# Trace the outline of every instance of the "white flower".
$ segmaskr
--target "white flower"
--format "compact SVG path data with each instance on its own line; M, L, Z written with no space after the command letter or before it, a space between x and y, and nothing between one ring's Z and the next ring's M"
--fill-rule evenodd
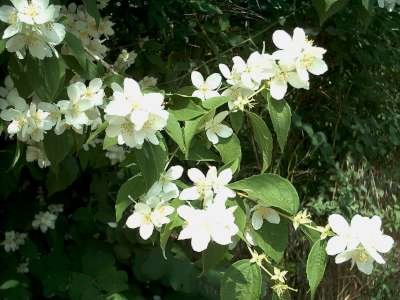
M26 158L27 162L30 162L37 161L39 167L41 168L45 168L50 166L51 164L44 150L40 147L32 146L33 145L28 145L26 152Z
M44 133L52 128L54 125L53 121L49 117L50 113L42 110L38 108L36 104L32 102L27 113L28 126L31 128L30 136L33 141L39 142L44 139Z
M275 51L273 55L274 57L288 64L294 63L298 75L301 81L306 82L309 80L309 76L308 72L315 75L320 75L326 72L328 68L322 57L327 52L324 48L313 46L313 41L308 39L303 29L299 28L295 28L293 34L293 38L283 30L276 30L273 35L273 40L276 46L282 50Z
M88 87L85 87L85 88L81 96L82 97L82 101L89 101L91 105L90 106L89 108L93 108L93 107L102 105L103 103L104 95L104 91L102 88L103 83L101 79L100 78L96 78L92 80L89 83Z
M146 139L153 144L158 145L159 143L156 133L161 130L166 126L169 114L164 108L163 104L164 96L160 93L151 93L143 94L138 83L132 79L126 78L124 81L124 89L115 83L112 87L114 88L113 99L105 108L106 118L109 124L106 130L106 135L110 137L117 137L119 145L126 144L130 147L140 148Z
M16 269L17 273L21 274L25 274L29 273L29 259L24 260L26 261L20 263L17 267Z
M173 192L174 195L178 196L179 194L179 190L177 186L173 181L178 180L182 175L183 171L183 167L178 165L169 168L165 173L161 174L158 184L161 185L161 189L164 193L168 193Z
M235 111L239 110L244 111L246 107L252 108L252 102L254 101L252 97L251 97L254 92L253 90L244 87L237 85L239 86L234 86L230 87L223 91L221 95L229 98L228 105L229 109L233 111Z
M22 23L19 21L18 16L18 12L14 7L6 5L5 5L1 7L0 8L0 20L5 23L9 24L9 25L5 30L2 37L4 39L6 39L13 36L22 30Z
M21 245L24 245L27 235L26 233L20 233L13 231L7 231L9 232L5 232L5 238L1 245L3 245L6 252L14 252L18 250Z
M207 249L209 242L213 241L221 245L228 245L232 243L232 237L237 234L238 228L234 222L235 220L233 212L237 207L226 208L222 205L218 204L213 204L202 210L185 205L178 208L178 215L186 221L186 223L179 235L178 240L191 239L191 244L194 251L199 252Z
M30 25L39 24L43 24L53 20L54 14L56 8L53 4L49 6L49 0L10 0L18 11L18 19L22 22Z
M362 248L358 248L351 250L347 250L339 254L335 257L335 262L336 264L340 264L347 261L351 259L351 263L353 267L355 263L356 264L358 269L362 272L368 275L372 273L374 259L361 247Z
M62 204L52 204L48 206L48 208L49 212L54 214L57 215L63 212L64 210L64 205Z
M170 200L175 198L179 196L179 191L174 189L173 189L165 191L164 192L162 184L159 183L161 182L155 182L147 192L147 193L140 197L141 202L142 202L148 205L152 208L155 208L156 206L164 204Z
M57 215L48 211L44 211L46 212L40 212L36 214L32 223L33 228L36 229L40 229L42 233L46 233L49 229L53 229L55 228L55 224L57 217Z
M253 211L252 220L251 218L252 225L255 230L259 230L262 226L263 225L263 221L266 220L270 223L275 224L279 224L280 222L280 217L277 211L269 207L264 206L260 205L256 205L252 210Z
M0 110L3 110L7 108L11 105L7 99L11 91L14 90L14 83L10 75L7 75L4 81L4 87L0 87ZM18 96L18 93L16 89L15 91Z
M400 0L378 0L378 4L380 8L382 8L386 7L389 12L392 12L396 4L400 5Z
M139 233L142 239L147 240L152 234L155 228L160 229L164 224L168 224L171 220L167 217L174 212L174 207L167 205L158 205L153 209L148 205L144 203L136 203L134 213L127 219L126 224L129 228L136 229L134 228L139 228Z
M223 138L227 138L231 136L233 132L233 130L229 127L221 123L228 116L229 112L228 111L224 111L219 113L212 119L213 120L208 121L205 125L206 134L208 139L211 143L216 144L219 142L219 137Z
M108 148L105 154L106 157L110 159L111 163L111 165L115 165L119 163L124 161L126 157L126 152L122 146L115 145L109 148Z
M332 229L337 235L329 239L326 250L329 255L337 255L335 259L336 263L341 263L351 259L353 266L356 262L358 268L364 273L368 274L372 273L373 263L375 261L380 264L386 263L380 253L388 253L393 246L394 241L391 237L382 233L381 226L381 219L377 216L370 218L356 215L352 218L350 226L342 216L335 214L329 217L329 224Z
M207 78L204 82L204 76L203 78L202 74L197 71L193 71L191 74L191 79L192 83L197 89L192 94L193 97L196 97L202 99L200 100L205 100L214 97L216 97L220 95L217 91L221 84L221 75L217 73L214 73L207 77Z
M209 168L206 177L198 168L192 168L188 170L188 176L190 180L194 183L194 187L187 188L181 191L179 199L184 200L192 200L203 199L206 206L214 202L225 202L227 198L232 198L236 196L235 192L225 186L232 180L232 172L230 169L226 169L217 174L217 169L213 166Z

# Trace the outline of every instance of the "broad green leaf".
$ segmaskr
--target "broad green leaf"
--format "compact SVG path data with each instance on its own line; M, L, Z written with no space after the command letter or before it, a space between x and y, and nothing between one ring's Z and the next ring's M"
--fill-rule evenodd
M14 288L20 285L20 282L16 280L8 280L4 282L0 285L0 290L5 290L9 289Z
M245 259L236 262L226 271L221 281L221 285L220 294L221 300L259 300L261 296L262 275L260 269L258 265L254 263L250 263L250 259Z
M203 269L203 273L205 273L214 268L223 260L228 250L228 247L214 243L211 243L206 250L202 252L202 256L201 260Z
M66 131L61 135L57 135L52 132L46 134L44 141L44 146L46 154L52 165L56 165L63 161L66 156L70 153L74 145L74 139L70 131Z
M207 110L215 109L223 105L229 101L229 97L219 96L217 97L215 97L202 101L201 104L204 108L209 109Z
M0 55L4 52L5 48L6 42L5 40L0 40Z
M76 36L69 32L67 32L65 36L65 41L69 47L72 53L72 56L65 56L63 57L68 66L70 67L85 79L89 80L99 76L100 73L102 73L102 66L100 65L96 66L92 61L88 59L87 54L80 40ZM74 61L78 62L78 67Z
M271 133L269 129L263 119L257 115L251 112L247 112L253 131L255 140L260 151L262 155L262 164L261 173L263 173L267 170L271 163L272 159L273 141Z
M31 81L31 77L29 74L27 64L22 61L18 59L13 54L9 60L9 69L10 75L13 80L14 84L18 91L20 96L24 98L30 97L33 91L33 85Z
M219 152L223 162L226 165L223 167L228 167L232 169L232 172L235 172L239 170L242 156L240 141L236 135L237 134L232 134L232 136L226 139L220 138L219 143L214 146Z
M316 10L318 14L320 21L321 26L326 20L338 12L345 7L349 0L312 0L314 7Z
M207 143L206 143L201 139L195 137L192 141L190 150L189 151L188 155L185 160L190 160L199 162L204 161L219 161L220 159L219 155L214 151L208 147Z
M243 125L244 115L245 114L241 111L237 111L229 114L230 122L232 128L236 134L240 131Z
M95 20L98 27L101 18L97 5L97 0L83 0L84 3L87 11L91 17L92 16Z
M327 262L327 256L325 248L326 248L326 242L319 240L314 243L308 256L306 269L307 277L309 283L311 294L311 298L313 299L318 286L323 278Z
M170 114L168 120L167 126L166 129L165 129L167 133L179 147L184 154L185 150L185 144L184 140L183 131L178 121L173 114Z
M138 175L130 179L123 184L120 188L118 192L115 206L116 216L116 222L119 222L123 215L123 214L127 207L133 203L132 200L136 199L146 192L145 184L143 176Z
M191 120L207 113L207 111L199 105L200 100L198 98L180 95L173 95L170 99L168 103L169 112L175 116L176 120L181 121L186 121Z
M184 134L185 144L186 153L186 157L188 157L188 151L190 148L192 140L196 134L197 134L203 129L204 129L205 124L212 118L213 118L215 111L213 110L193 120L189 120L185 122L185 126L183 130Z
M290 107L286 101L282 100L276 100L271 97L268 92L264 92L263 95L266 99L268 103L268 109L269 113L277 138L279 146L282 152L283 152L286 144L291 124L291 111Z
M297 213L299 206L299 198L296 190L288 180L274 174L260 174L262 175L257 175L235 182L229 185L231 189L239 190L246 192L249 197L261 205L277 207L293 215Z
M263 227L258 230L252 230L252 235L257 245L262 249L265 254L271 258L276 262L279 263L283 257L286 248L288 244L288 239L289 233L288 228L288 224L286 220L281 219L280 224L272 224L264 220Z
M58 165L57 172L51 168L47 178L47 182L48 194L51 195L55 193L63 190L70 186L74 182L78 176L79 172L79 166L75 158L71 156L69 156L65 159Z
M165 145L161 139L159 145L154 145L148 142L144 142L142 149L134 149L135 160L140 169L144 179L146 186L148 189L152 186L154 182L158 180L161 174L164 170L168 159L168 151Z

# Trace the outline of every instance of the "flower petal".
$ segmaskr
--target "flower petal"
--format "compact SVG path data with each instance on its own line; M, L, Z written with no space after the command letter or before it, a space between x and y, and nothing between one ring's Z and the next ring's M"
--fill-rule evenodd
M192 71L191 75L191 79L192 83L196 88L200 88L204 83L204 79L201 73L197 71Z

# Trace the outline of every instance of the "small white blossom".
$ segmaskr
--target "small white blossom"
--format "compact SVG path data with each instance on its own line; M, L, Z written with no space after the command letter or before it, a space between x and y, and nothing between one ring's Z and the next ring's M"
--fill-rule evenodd
M218 144L219 140L219 137L223 138L227 138L231 136L233 132L231 128L226 125L222 124L222 121L229 115L229 111L224 111L219 113L212 119L213 120L208 121L205 125L206 134L209 141L214 144Z
M188 176L190 180L194 183L194 186L182 190L179 199L184 200L191 200L204 199L205 205L212 203L213 201L218 202L225 202L227 198L231 198L235 197L236 193L226 186L232 179L232 172L230 169L226 169L217 174L217 169L214 167L210 167L206 175L206 177L198 168L192 168L188 170Z
M158 205L153 209L148 205L144 203L138 203L135 205L135 209L132 215L127 219L126 224L129 228L136 229L134 228L139 228L139 233L142 239L147 240L152 234L155 228L160 229L164 224L168 224L171 220L167 217L174 212L174 208L171 206L162 204Z
M238 111L236 110L244 111L247 107L251 108L253 106L252 103L254 101L252 97L251 97L254 92L253 90L244 87L238 86L232 86L223 91L221 95L229 98L230 100L228 102L228 106L231 111Z
M191 239L191 245L194 251L199 252L203 251L207 248L210 241L213 241L221 245L228 245L232 243L232 237L238 233L238 228L235 223L234 213L236 207L225 208L225 206L219 203L215 203L202 210L185 205L179 207L177 211L179 216L184 219L186 223L179 235L178 240Z
M32 223L32 225L34 229L40 229L42 233L46 233L49 229L53 229L55 228L55 224L57 217L57 215L48 211L43 211L36 214Z
M150 76L146 76L141 80L139 82L140 86L143 88L153 87L156 86L158 80L157 79L157 78Z
M63 212L64 210L64 205L62 204L52 204L48 206L48 209L50 213L57 215Z
M122 72L126 71L130 66L134 64L137 57L137 53L134 51L128 52L127 50L123 49L117 58L114 64L114 68L119 71ZM144 80L144 79L145 78L141 79Z
M24 245L27 237L27 233L20 233L13 231L7 231L9 232L5 232L5 238L1 245L3 245L6 252L14 252L18 250L20 246Z
M16 269L17 273L21 274L25 274L29 273L29 259L26 259L26 260L22 262L18 265Z
M191 79L192 83L197 89L192 94L193 97L196 97L202 99L200 100L205 100L214 97L220 96L221 95L217 91L221 84L221 75L217 73L214 73L207 77L206 81L200 72L196 71L191 72Z
M32 162L37 161L39 167L41 168L45 168L50 167L51 163L46 154L43 148L44 147L29 145L28 146L26 150L26 158L27 162Z
M183 171L183 167L178 165L169 168L165 173L161 174L160 178L157 183L161 186L161 190L165 193L170 193L172 192L177 197L179 194L179 190L177 186L173 181L178 180L182 175Z
M105 154L106 157L110 159L111 163L111 165L115 165L124 161L126 157L126 153L125 149L121 146L117 145L111 146L113 147L108 148Z
M380 8L382 8L386 7L389 12L392 12L396 4L400 5L400 0L378 0L378 4Z
M277 211L272 208L260 205L256 205L252 210L253 211L252 220L251 218L252 225L255 230L258 230L262 227L264 219L270 223L275 224L279 224L280 222L280 217Z

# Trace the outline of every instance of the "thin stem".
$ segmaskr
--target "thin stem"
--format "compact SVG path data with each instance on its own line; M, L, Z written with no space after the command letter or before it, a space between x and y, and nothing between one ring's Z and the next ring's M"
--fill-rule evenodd
M86 47L84 47L85 51L92 57L97 61L101 63L106 69L115 75L120 75L119 73L114 70L114 66L108 63L103 59L97 55L95 54L90 50Z

